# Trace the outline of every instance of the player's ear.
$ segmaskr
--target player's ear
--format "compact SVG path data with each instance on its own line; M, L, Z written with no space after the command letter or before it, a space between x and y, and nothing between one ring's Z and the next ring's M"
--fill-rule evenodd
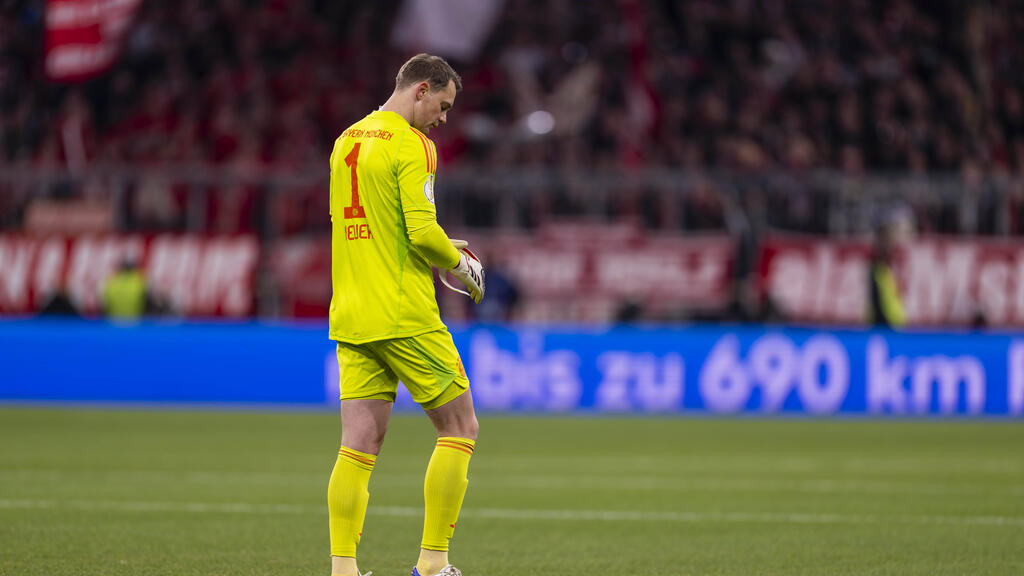
M429 82L423 81L418 85L416 95L418 100L423 99L430 91L430 87Z

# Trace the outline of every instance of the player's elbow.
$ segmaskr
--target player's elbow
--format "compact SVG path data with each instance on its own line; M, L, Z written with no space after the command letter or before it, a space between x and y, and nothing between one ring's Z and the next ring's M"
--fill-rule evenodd
M415 228L408 228L407 232L409 239L411 245L417 249L421 249L429 244L429 227L425 226Z
M408 232L409 241L412 248L425 257L432 265L439 266L437 253L436 240L430 232L429 227L424 227L417 229L409 229Z

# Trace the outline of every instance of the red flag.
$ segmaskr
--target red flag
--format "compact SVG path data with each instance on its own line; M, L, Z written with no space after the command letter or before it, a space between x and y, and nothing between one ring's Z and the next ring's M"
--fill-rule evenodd
M81 82L97 76L108 70L119 55L122 39L132 21L142 0L46 0L45 73L50 80L61 82Z

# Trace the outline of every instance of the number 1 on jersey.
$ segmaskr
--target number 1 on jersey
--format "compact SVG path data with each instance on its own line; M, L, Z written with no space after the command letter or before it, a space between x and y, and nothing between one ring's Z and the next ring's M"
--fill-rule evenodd
M356 143L350 152L345 158L345 164L350 167L352 195L352 202L350 207L344 208L344 219L366 218L365 208L359 204L358 185L356 166L361 143Z

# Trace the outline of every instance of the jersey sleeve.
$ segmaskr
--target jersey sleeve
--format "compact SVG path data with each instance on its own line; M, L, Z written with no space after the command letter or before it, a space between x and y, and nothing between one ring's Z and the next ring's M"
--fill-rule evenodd
M398 181L403 214L407 233L411 243L433 266L444 269L451 269L457 266L461 257L437 221L434 200L434 174L436 170L436 149L431 141L420 133L411 129L403 136L398 157Z
M339 145L341 138L339 137L335 142L329 160L330 185L333 189L334 183L333 173L334 167L334 157ZM329 190L328 204L329 208L329 214L331 222L334 222L333 213L333 190Z

